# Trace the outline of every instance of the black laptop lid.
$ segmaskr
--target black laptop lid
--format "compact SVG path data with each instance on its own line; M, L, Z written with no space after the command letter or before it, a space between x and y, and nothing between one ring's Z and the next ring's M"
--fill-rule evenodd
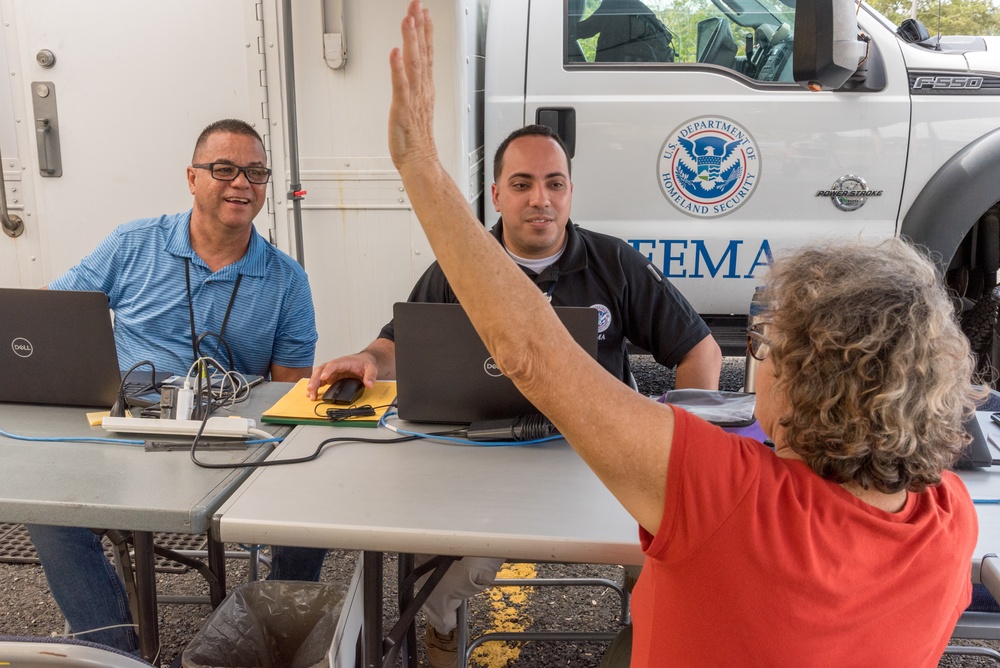
M990 422L990 412L978 412L964 425L967 432L972 438L965 452L955 464L955 468L965 468L988 467L992 465L994 454L983 432L992 433L996 437L1000 432L1000 427Z
M504 419L539 412L518 390L511 380L500 373L464 311L460 305L402 302L394 304L394 319L398 414L401 419L420 422L469 423L482 420ZM597 357L598 311L587 307L555 307L556 313L576 341L593 357Z
M0 288L0 401L9 402L105 407L113 406L121 380L107 297L100 292Z

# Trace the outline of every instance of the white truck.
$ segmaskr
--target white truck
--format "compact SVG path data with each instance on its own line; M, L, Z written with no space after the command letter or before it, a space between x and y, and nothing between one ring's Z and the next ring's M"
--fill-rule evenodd
M574 222L627 240L676 284L710 323L727 351L740 352L750 297L774 254L816 240L880 239L903 235L935 251L977 347L990 353L997 310L991 297L1000 260L1000 38L929 37L911 22L900 30L867 6L839 0L646 0L476 0L426 0L436 24L437 134L444 162L488 225L496 217L488 197L493 149L510 130L537 121L557 128L573 149ZM0 152L6 200L0 244L0 286L40 286L57 277L120 222L189 208L183 173L199 129L219 117L248 119L264 134L275 176L257 226L266 237L304 263L312 284L320 329L319 360L354 351L370 341L433 258L386 152L389 48L397 44L405 0L173 0L169 2L1 0Z

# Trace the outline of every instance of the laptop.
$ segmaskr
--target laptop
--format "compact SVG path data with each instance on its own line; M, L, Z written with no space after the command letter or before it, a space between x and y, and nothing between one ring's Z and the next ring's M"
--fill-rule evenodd
M967 432L972 438L966 450L956 463L954 468L983 468L992 466L994 456L993 452L984 433L984 425L986 433L990 434L993 439L1000 440L1000 426L990 421L991 412L976 411L978 412L969 420L964 425Z
M114 403L121 380L107 297L100 292L23 289L0 289L0 379L0 401L26 403L109 407Z
M460 305L402 302L394 304L394 317L398 415L407 421L462 424L485 420L506 419L539 412L496 367L492 358ZM577 343L597 359L598 311L588 307L554 307L557 314Z

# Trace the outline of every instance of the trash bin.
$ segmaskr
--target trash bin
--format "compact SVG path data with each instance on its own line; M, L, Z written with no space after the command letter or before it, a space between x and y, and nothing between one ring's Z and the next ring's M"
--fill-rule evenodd
M284 581L258 581L236 588L212 614L182 653L182 668L328 668L327 658L343 603L345 587L333 584Z

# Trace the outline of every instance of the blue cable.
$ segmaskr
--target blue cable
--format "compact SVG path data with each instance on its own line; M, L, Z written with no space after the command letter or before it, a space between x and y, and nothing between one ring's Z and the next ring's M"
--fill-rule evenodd
M32 437L13 434L0 429L0 436L18 440L37 442L74 442L97 443L105 443L131 445L145 445L145 440L116 439L97 437Z
M283 441L283 437L273 437L275 438L249 440L245 441L245 445L254 445L272 443L279 443Z
M991 504L1000 504L1000 498L993 498L989 499L973 499L973 503L976 504L990 505Z
M563 436L559 435L524 441L475 441L468 439L429 434L404 430L397 427L389 427L385 419L396 415L397 411L387 411L380 419L378 425L405 436L411 436L426 439L464 445L503 447L534 445L563 439Z

